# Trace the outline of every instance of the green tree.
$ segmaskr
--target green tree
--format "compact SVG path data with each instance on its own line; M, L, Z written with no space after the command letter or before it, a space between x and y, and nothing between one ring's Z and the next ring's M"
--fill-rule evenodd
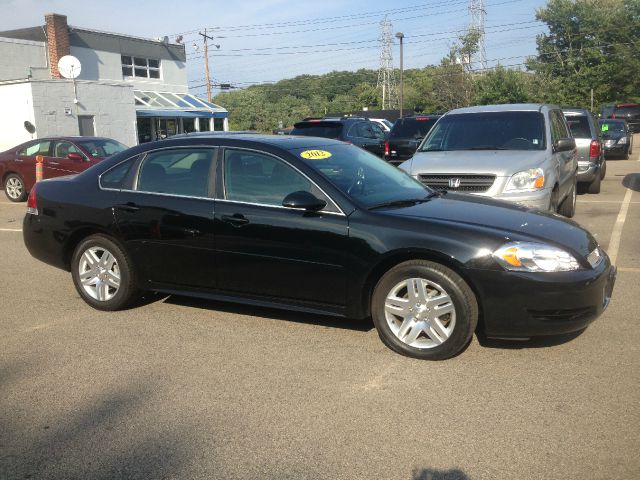
M595 104L627 100L637 100L640 90L640 56L638 52L640 33L640 2L636 0L549 0L546 6L538 10L536 17L547 24L550 33L537 36L537 56L528 62L529 69L548 81L547 86L554 90L550 96L557 103L588 107L590 102L590 90L594 90Z
M532 93L534 84L532 80L533 75L517 70L506 69L499 65L496 68L476 77L474 84L476 93L476 103L481 105L494 104L517 103L524 103L537 100Z

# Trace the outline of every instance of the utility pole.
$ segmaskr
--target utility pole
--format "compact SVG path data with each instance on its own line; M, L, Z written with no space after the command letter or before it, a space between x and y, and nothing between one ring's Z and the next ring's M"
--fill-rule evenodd
M395 36L399 39L400 43L400 97L399 104L400 102L399 108L400 112L399 113L401 119L403 116L403 42L404 34L401 32L397 32Z
M485 17L486 15L485 0L469 0L468 10L471 16L471 25L470 30L477 32L478 36L478 51L480 59L480 65L482 70L486 70L488 68L486 55L485 36ZM469 65L471 69L471 59L469 59Z
M396 107L397 103L397 95L393 65L392 50L392 25L386 16L380 23L380 29L381 33L379 39L381 43L380 60L380 64L378 76L377 88L382 88L383 99L382 104L382 109L392 109Z
M212 102L211 86L210 77L209 63L208 46L208 40L214 40L214 38L207 35L207 30L205 29L204 33L200 32L198 33L203 37L204 45L204 55L205 75L207 90L207 96L208 102ZM221 45L215 45L218 50Z

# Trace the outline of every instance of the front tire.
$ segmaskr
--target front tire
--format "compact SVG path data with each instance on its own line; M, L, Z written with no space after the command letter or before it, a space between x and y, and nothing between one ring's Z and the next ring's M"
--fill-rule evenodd
M441 360L453 357L466 348L472 337L478 321L478 307L475 295L465 281L454 271L438 263L422 260L414 260L402 263L389 270L379 281L373 293L371 309L374 324L383 343L396 352L409 357L430 360Z
M570 192L560 205L557 212L561 215L567 218L572 218L575 213L576 206L577 184L575 180Z
M25 186L24 181L20 175L13 173L7 176L4 183L4 187L5 193L8 199L13 202L21 202L26 200L28 191L27 193Z
M71 266L72 276L76 289L84 301L93 307L100 310L111 311L119 310L127 307L136 296L137 292L134 271L127 255L113 240L106 236L97 234L88 237L77 245L72 257Z

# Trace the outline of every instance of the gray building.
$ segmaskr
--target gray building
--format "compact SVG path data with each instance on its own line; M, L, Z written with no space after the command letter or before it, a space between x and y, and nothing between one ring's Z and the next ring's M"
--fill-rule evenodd
M0 32L0 103L10 114L0 116L0 151L32 138L54 135L94 135L110 137L129 145L163 138L179 133L197 131L228 130L228 113L225 109L188 94L185 46L164 40L147 39L69 26L65 15L47 14L43 26ZM80 61L80 72L75 80L63 78L58 69L58 60L66 55L72 55ZM35 126L35 134L30 134L25 128L25 121Z

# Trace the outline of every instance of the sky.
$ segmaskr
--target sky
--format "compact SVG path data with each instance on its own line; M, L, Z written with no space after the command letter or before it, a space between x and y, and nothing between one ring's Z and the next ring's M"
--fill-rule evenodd
M201 94L206 91L202 39L198 33L205 30L215 39L210 44L210 68L212 81L242 87L257 83L271 82L304 74L321 74L336 70L378 69L380 45L380 21L386 16L393 26L393 32L404 32L404 68L419 68L439 63L457 37L469 24L468 0L396 0L392 2L379 0L330 0L312 1L272 0L229 2L198 0L165 1L107 0L0 0L0 31L44 24L44 13L54 12L67 15L69 25L151 38L167 36L173 41L180 34L186 46L189 83L192 93ZM545 25L535 21L535 10L545 5L545 0L485 0L486 57L490 68L496 64L520 66L528 55L535 54L535 36L545 31ZM399 46L394 38L393 56L394 65L399 66Z

